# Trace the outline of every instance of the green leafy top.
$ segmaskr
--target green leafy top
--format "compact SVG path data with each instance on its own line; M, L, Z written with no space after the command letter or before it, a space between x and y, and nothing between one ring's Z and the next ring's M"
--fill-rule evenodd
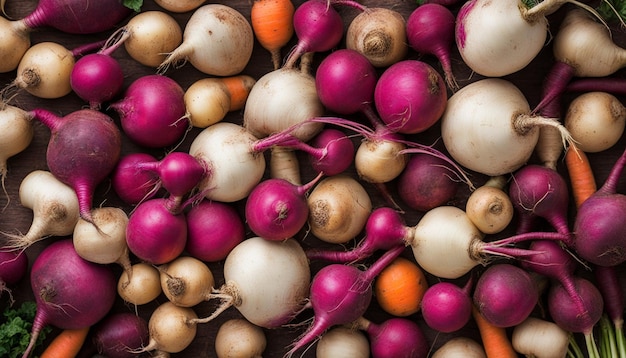
M626 20L626 1L620 0L603 0L597 8L598 13L608 22L614 21L618 21L620 22Z
M36 311L36 303L31 301L26 301L18 308L7 308L3 313L2 325L0 323L0 357L15 358L22 356L28 345L30 338L30 333L35 315ZM45 340L45 336L53 329L49 327L43 329L38 338L36 346L41 344Z
M141 0L123 0L123 5L135 11L136 12L140 12L141 8L142 4L143 6L143 1Z

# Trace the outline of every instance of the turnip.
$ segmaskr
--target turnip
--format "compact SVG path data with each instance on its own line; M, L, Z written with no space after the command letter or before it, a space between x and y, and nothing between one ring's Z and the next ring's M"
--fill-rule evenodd
M314 317L312 322L305 331L291 346L285 356L290 357L302 348L316 339L332 326L351 323L364 315L372 299L372 283L375 277L391 262L400 255L405 247L398 247L385 253L374 263L370 267L363 271L354 266L341 264L332 264L325 266L317 272L311 282L309 300L304 308L313 308Z
M10 251L2 250L0 253L0 297L3 292L7 292L11 303L14 301L11 292L10 286L14 285L21 281L26 275L28 270L29 260L24 250L14 250Z
M545 126L558 128L564 144L572 139L565 128L557 120L532 115L528 102L521 91L512 83L504 79L496 78L486 78L472 83L462 88L450 97L441 120L441 131L444 144L451 157L464 167L489 176L507 174L518 169L528 161L532 154L539 137L539 128Z
M239 125L228 122L220 122L203 129L196 137L191 144L188 153L202 162L208 169L208 173L199 185L198 190L209 199L225 202L232 202L244 199L261 180L265 171L265 157L252 149L253 143L258 139L245 128Z
M359 319L357 324L366 332L370 339L370 344L372 356L384 358L388 357L419 358L424 358L428 356L429 346L426 336L418 324L407 318L395 317L390 318L379 324L376 324L364 318Z
M226 321L220 325L215 338L215 350L218 358L239 357L262 357L267 345L267 342L264 331L259 327L242 318L234 318Z
M118 312L109 315L99 322L93 328L93 341L99 354L114 358L132 358L137 356L131 351L139 349L147 344L149 340L149 336L148 323L141 316L128 312Z
M171 65L181 61L188 61L194 68L208 75L221 76L229 76L241 73L248 63L252 54L254 39L252 28L248 20L237 10L229 6L221 4L208 4L197 8L187 22L183 34L183 41L159 66L160 71L164 71Z
M276 328L292 320L304 307L310 284L310 269L303 249L295 239L289 239L282 241L269 241L257 236L245 240L235 247L229 254L224 263L224 284L212 292L216 297L221 298L222 303L209 317L197 319L201 323L211 321L227 308L233 306L250 322L263 328Z
M190 345L196 336L197 328L197 315L192 308L177 306L171 302L167 301L159 305L152 313L148 322L149 338L148 344L139 349L131 351L136 354L147 352L152 352L152 354L175 353L181 352Z
M132 82L125 92L122 98L109 106L119 114L123 131L132 141L142 146L153 148L158 148L172 145L179 141L191 125L185 116L184 89L174 80L166 76L153 74L142 76Z
M485 183L472 192L469 196L466 203L465 210L469 218L477 227L482 232L486 234L493 234L498 233L505 229L512 221L514 214L514 208L509 195L504 190L507 182L504 176L492 177Z
M250 193L245 203L245 215L247 223L252 231L265 239L278 241L290 238L297 234L305 225L309 216L309 207L307 203L307 195L320 179L322 175L321 173L304 185L295 185L284 179L270 178L259 183Z
M29 112L29 116L41 122L50 128L51 134L46 153L46 159L50 172L62 182L69 186L75 191L78 198L80 217L89 222L93 222L91 215L91 206L96 186L112 172L118 162L121 152L121 133L111 118L104 113L89 109L78 110L61 117L45 109L34 109Z
M406 22L402 14L397 11L390 8L380 7L370 7L364 9L355 17L351 21L346 31L346 48L357 51L366 57L371 64L375 67L381 68L388 67L399 61L403 60L408 52Z
M427 3L419 6L409 15L406 24L406 34L408 43L412 49L420 53L434 55L441 64L447 86L453 90L458 90L458 85L452 71L451 60L451 49L455 42L455 17L451 10L442 4L432 3Z
M184 212L172 213L168 207L168 199L162 198L154 198L143 202L136 207L129 218L126 231L126 239L129 251L142 260L157 265L166 263L171 261L178 257L183 251L186 244L187 230L187 226Z
M191 307L195 306L201 302L206 301L212 298L211 293L215 285L214 277L211 270L205 263L198 259L188 256L180 256L175 259L165 264L159 266L161 286L163 292L169 301L178 306L185 307Z
M489 266L479 277L474 288L473 297L473 303L487 321L498 327L513 327L527 319L539 301L539 290L536 282L528 272L517 266L507 263L497 263Z
M153 265L141 262L132 265L130 271L123 271L119 278L117 286L117 292L122 299L126 302L135 305L143 305L153 301L162 293L162 289L160 281L160 274L157 268Z
M124 202L131 205L136 205L143 201L151 198L155 196L160 188L160 186L157 174L149 171L144 171L138 168L138 164L143 163L157 162L157 158L147 153L137 152L128 153L121 157L111 175L111 184L115 192L120 198Z
M205 128L222 120L230 110L231 98L227 87L221 80L214 78L203 78L196 81L189 86L185 92L184 98L187 114L192 126L199 128Z
M466 325L470 320L472 316L472 304L471 291L473 287L474 280L470 279L462 288L454 283L444 281L438 282L428 287L422 299L421 306L421 310L424 320L429 327L440 332L449 333L458 331Z
M84 260L75 252L71 239L63 239L48 245L36 258L31 269L30 281L37 305L37 310L32 327L32 332L29 344L22 358L28 357L43 327L52 325L60 329L77 329L91 326L102 319L112 308L116 297L115 282L115 276L109 267Z
M246 237L246 233L243 220L242 219L234 206L230 204L207 199L202 199L198 204L191 207L187 213L187 238L185 250L192 256L206 262L214 262L224 260L233 248L243 241Z
M182 13L194 10L207 1L205 0L183 0L185 1L177 0L155 0L156 4L169 11L178 13Z
M485 358L487 357L483 347L474 339L462 336L459 336L452 338L446 342L433 353L432 358Z
M350 176L342 174L325 178L315 186L308 197L309 215L308 224L313 235L323 241L331 243L345 243L352 239L363 230L367 221L373 206L371 198L361 183Z
M316 346L316 357L321 358L370 358L370 347L369 342L365 334L360 330L346 326L335 326L326 331L319 339Z
M570 334L553 322L535 317L529 317L514 327L511 338L511 342L516 351L527 356L531 355L538 358L558 358L565 357L568 351Z
M23 109L4 103L0 105L0 133L2 133L2 137L0 140L0 179L2 183L3 191L5 188L5 180L8 171L7 164L8 159L17 154L23 151L29 146L33 139L34 135L34 128L31 119Z
M30 227L27 233L22 235L7 234L10 239L6 246L9 247L23 249L42 239L52 236L64 236L71 235L79 219L79 202L74 190L56 178L52 173L42 170L35 170L26 175L20 185L19 194L21 205L32 210L33 215Z

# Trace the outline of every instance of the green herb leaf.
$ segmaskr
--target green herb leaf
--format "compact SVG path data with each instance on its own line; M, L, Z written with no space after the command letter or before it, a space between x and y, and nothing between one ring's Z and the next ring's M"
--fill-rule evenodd
M141 7L143 4L143 0L123 0L123 5L135 11L136 12L140 12L141 8Z
M626 1L614 0L603 0L600 4L596 9L598 12L607 22L620 20L620 17L622 21L626 20Z
M23 303L19 308L8 308L3 313L4 318L3 322L0 326L0 357L15 358L21 357L26 349L29 343L32 326L36 311L36 302L28 301ZM40 345L44 340L46 335L52 330L49 326L42 330L35 346Z

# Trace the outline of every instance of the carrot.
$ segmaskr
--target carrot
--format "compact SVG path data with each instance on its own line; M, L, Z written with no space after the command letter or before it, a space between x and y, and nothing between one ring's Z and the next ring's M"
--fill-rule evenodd
M230 106L229 111L239 110L243 108L250 92L253 86L256 82L256 80L250 76L246 75L239 75L235 76L225 77L219 79L226 85L230 98Z
M293 23L293 17L295 10L294 6L290 0L254 0L251 10L251 24L256 37L262 47L270 52L274 69L278 69L281 65L281 57L280 52L281 48L287 44L292 37L294 32Z
M374 283L374 290L377 301L384 311L395 316L408 316L418 311L424 294L428 287L427 280L423 271L417 264L403 257L398 257L381 272Z
M565 162L569 174L572 192L577 208L590 196L597 191L597 185L588 158L584 152L572 144L566 152L565 155Z
M472 315L477 325L487 358L516 358L519 356L514 349L505 329L494 325L485 319L474 304L472 310Z
M88 334L90 327L78 329L67 329L62 331L54 338L50 344L44 351L40 358L71 358L77 355L84 343Z

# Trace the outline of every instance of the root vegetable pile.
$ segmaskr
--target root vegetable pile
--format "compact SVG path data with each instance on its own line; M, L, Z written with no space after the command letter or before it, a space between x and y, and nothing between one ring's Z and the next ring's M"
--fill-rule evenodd
M5 83L0 91L0 309L1 357L242 357L485 357L626 358L626 337L623 330L626 284L626 138L626 13L608 0L420 0L400 2L377 0L243 0L208 2L201 0L0 0L0 77ZM32 322L12 323L14 306L29 302L38 310ZM10 337L11 326L30 327L22 337Z

